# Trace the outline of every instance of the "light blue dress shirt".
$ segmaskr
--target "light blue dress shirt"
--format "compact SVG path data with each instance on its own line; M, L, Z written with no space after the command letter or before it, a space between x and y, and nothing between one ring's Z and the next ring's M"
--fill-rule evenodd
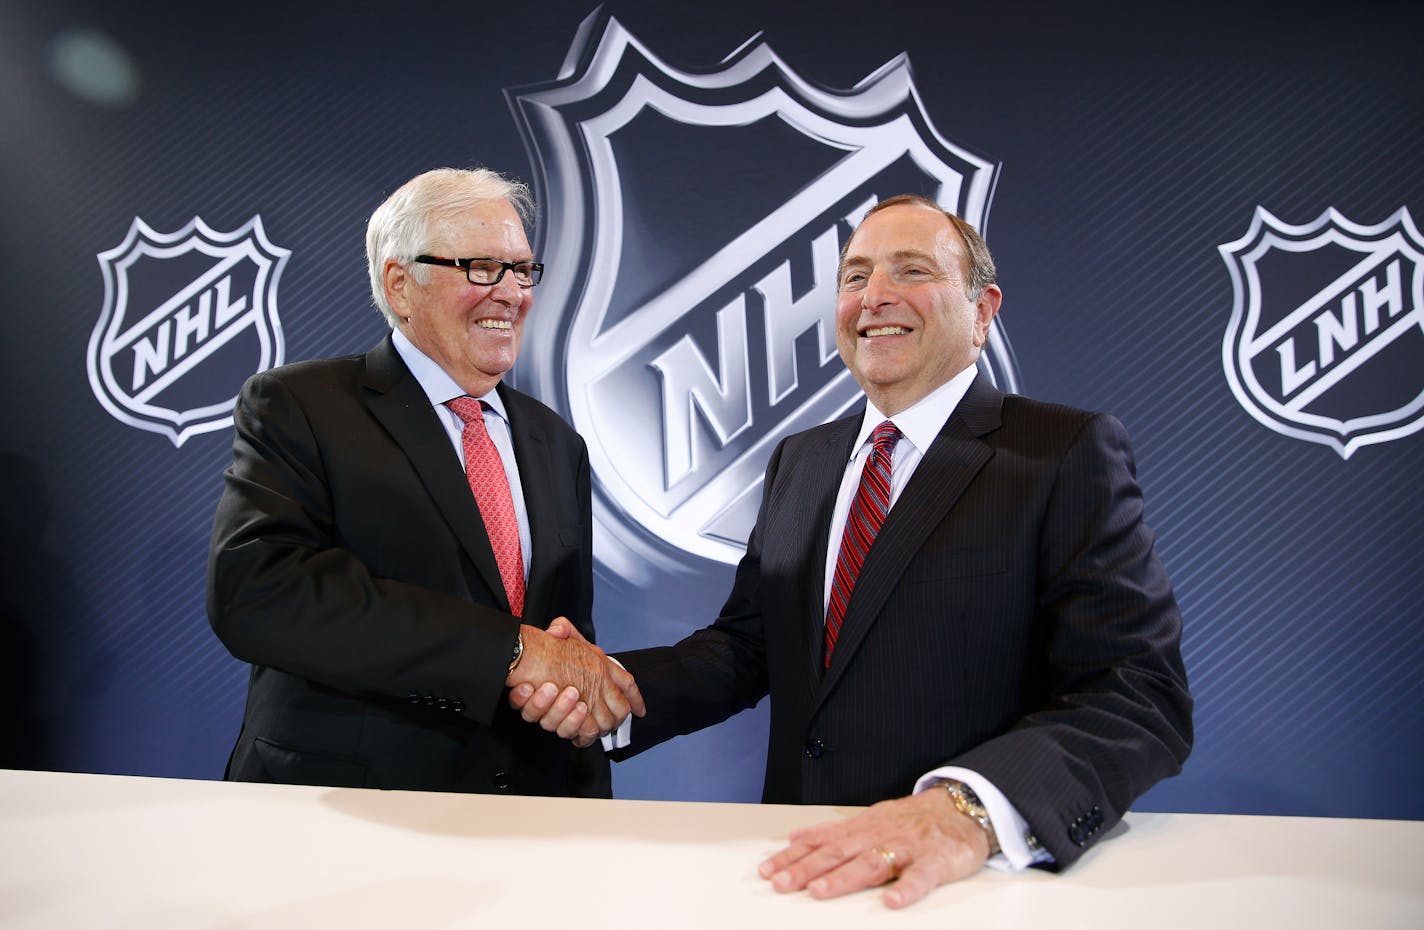
M466 396L465 392L448 373L422 352L400 330L393 330L393 341L395 348L424 391L447 433L457 460L464 469L464 459L462 439L464 423L445 403L451 399ZM486 405L485 416L486 429L499 455L507 477L519 529L524 574L527 583L531 557L531 539L528 516L514 450L507 412L495 389L476 399Z

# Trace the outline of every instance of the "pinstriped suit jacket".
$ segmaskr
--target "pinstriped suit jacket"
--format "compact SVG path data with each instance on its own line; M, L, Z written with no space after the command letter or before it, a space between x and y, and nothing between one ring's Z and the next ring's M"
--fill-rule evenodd
M910 793L917 776L945 763L966 766L987 776L1018 807L1061 868L1072 862L1154 782L1179 770L1192 745L1191 706L1179 649L1181 621L1173 593L1145 523L1129 440L1114 418L1004 394L978 376L893 507L863 565L830 668L822 674L824 568L832 509L860 418L852 417L787 438L771 457L758 521L719 619L676 645L618 655L639 681L650 714L633 725L634 752L723 719L772 696L764 802L865 804Z

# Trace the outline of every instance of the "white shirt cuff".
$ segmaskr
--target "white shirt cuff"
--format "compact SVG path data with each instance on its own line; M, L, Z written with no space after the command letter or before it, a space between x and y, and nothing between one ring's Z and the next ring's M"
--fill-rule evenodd
M602 737L601 742L603 749L607 752L628 747L631 743L631 728L633 715L629 714L622 722L617 729Z
M605 752L610 752L614 750L628 747L631 743L631 724L634 716L630 713L620 724L618 728L601 738L601 743ZM626 669L616 658L609 656L609 660L620 667Z

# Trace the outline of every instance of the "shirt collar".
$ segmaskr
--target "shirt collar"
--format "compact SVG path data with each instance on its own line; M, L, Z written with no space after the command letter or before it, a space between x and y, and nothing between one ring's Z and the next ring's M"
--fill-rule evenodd
M392 339L395 349L420 385L433 407L441 407L451 399L465 396L465 392L447 372L425 354L400 330L392 330ZM489 406L502 419L509 422L503 401L499 396L496 389L491 389L486 395L476 398Z
M944 427L948 419L965 395L977 372L977 365L973 364L905 410L889 418L868 399L864 416L853 450L853 457L868 441L875 428L888 418L896 425L904 439L908 439L917 451L923 455Z

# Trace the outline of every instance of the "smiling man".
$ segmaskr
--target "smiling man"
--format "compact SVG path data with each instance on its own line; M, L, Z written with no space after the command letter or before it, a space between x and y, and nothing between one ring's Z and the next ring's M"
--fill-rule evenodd
M1003 299L986 246L968 225L951 215L908 198L884 202L871 211L846 247L839 273L836 327L838 351L876 408L888 417L913 406L958 375L969 373L988 337L989 327Z
M208 611L214 629L236 658L252 664L244 722L226 771L230 779L396 789L608 796L608 767L601 750L576 749L552 733L524 724L503 699L506 689L523 681L550 682L550 700L578 693L579 722L605 730L643 707L632 678L586 642L553 638L543 630L561 616L592 641L590 472L585 444L554 412L501 382L514 363L543 267L530 251L522 219L533 211L526 187L489 170L439 169L408 181L373 213L366 234L371 294L393 331L365 355L299 363L259 374L245 384L236 407L233 457L215 519L209 562Z
M787 438L771 456L757 522L720 618L675 646L618 654L647 699L648 717L632 722L627 755L723 719L771 694L764 802L873 805L856 817L800 831L760 868L774 888L825 898L893 881L883 894L890 907L908 906L939 884L972 875L988 860L1000 868L1067 867L1109 830L1144 790L1179 770L1191 747L1191 703L1179 650L1181 624L1171 585L1154 552L1126 434L1113 418L1000 393L975 367L1002 299L989 251L974 229L922 196L899 196L872 207L846 245L839 272L836 328L839 353L868 396L864 413ZM545 692L523 686L510 693L527 718L562 727L569 719Z

